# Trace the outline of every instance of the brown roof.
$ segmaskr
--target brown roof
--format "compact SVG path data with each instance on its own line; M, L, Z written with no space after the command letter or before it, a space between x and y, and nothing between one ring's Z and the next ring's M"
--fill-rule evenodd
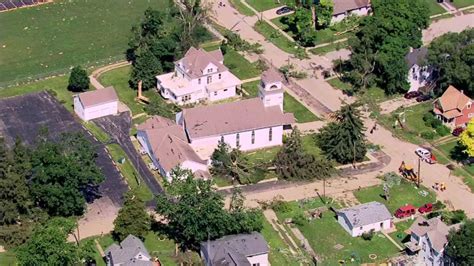
M233 133L274 126L291 124L295 122L293 114L289 113L284 114L281 110L279 106L265 107L259 98L250 99L234 102L188 109L182 110L187 132L191 138L197 138L220 135Z
M335 15L347 12L352 10L370 6L370 0L333 0L334 4L333 13L333 15Z
M118 101L118 97L116 93L114 88L111 86L106 88L95 90L89 91L82 93L78 94L78 96L80 100L84 107L90 107L95 105L107 103L115 101Z
M432 218L428 220L421 216L418 217L410 228L410 231L418 236L422 236L426 234L429 239L431 243L433 248L438 251L442 251L445 245L448 241L447 237L449 233L450 229L459 227L457 225L449 226L442 222L439 217Z
M156 129L170 126L175 125L175 122L167 118L159 116L153 116L141 124L137 126L138 131L139 130L143 130Z
M282 78L279 72L278 72L273 68L269 68L269 69L263 72L261 78L261 79L264 83L268 83L281 82L282 80Z
M438 100L441 106L443 114L446 113L451 110L455 110L462 111L467 104L468 103L472 100L467 96L453 86L451 84L448 88Z
M223 60L223 56L221 51L217 50L210 52L208 52L202 49L198 49L191 47L186 53L184 57L176 63L183 65L186 72L192 77L198 77L203 75L206 67L211 63L217 66L219 72L225 71L228 69L221 63Z
M201 159L190 146L187 141L187 138L182 127L176 124L168 125L169 119L161 117L155 116L146 121L142 124L138 126L139 130L144 131L147 136L149 143L150 143L153 154L165 171L169 172L175 167L186 161L192 161L204 164L206 164L206 161ZM156 125L160 127L148 128L152 125Z

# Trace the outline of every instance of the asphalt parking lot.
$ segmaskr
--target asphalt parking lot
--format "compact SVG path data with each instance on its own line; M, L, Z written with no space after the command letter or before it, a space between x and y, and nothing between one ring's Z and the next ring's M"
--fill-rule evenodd
M82 126L69 111L64 108L55 98L46 92L39 92L10 98L0 99L0 134L4 136L7 145L12 145L17 137L21 138L26 145L34 145L41 128L47 128L50 139L57 139L64 132L74 132L79 131L84 133L97 148L98 157L96 163L101 169L105 177L105 181L100 186L99 190L103 196L109 197L115 205L121 206L123 202L123 195L128 189L127 185L121 176L119 172L108 155L103 144L95 140Z

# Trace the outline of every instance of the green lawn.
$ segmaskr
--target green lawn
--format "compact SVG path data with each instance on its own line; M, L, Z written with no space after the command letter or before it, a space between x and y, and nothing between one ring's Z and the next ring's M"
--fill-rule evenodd
M337 51L341 49L345 48L348 46L348 42L346 41L340 41L342 42L334 43L330 44L325 46L311 49L309 51L314 54L319 55L326 54L333 51Z
M333 87L337 89L339 89L346 92L351 90L352 89L352 85L349 83L345 82L340 79L336 77L337 78L335 78L328 80L328 83Z
M110 141L110 139L107 133L105 132L92 121L87 121L89 122L84 121L82 124L97 138L100 142L105 143L109 141Z
M318 208L323 206L326 204L318 197L297 201L292 201L284 203L289 207L284 211L276 210L275 212L279 220L282 224L287 218L293 218L300 215L303 215L305 211ZM337 208L339 207L339 204L331 199L332 198L327 198L326 201L328 205Z
M286 52L291 54L295 54L296 53L298 48L297 44L289 40L284 36L277 30L272 27L271 25L264 21L260 21L255 24L254 29L261 34L269 41L282 50Z
M273 0L246 0L246 2L258 11L263 11L281 6L288 4L294 4L294 0L279 0L281 1Z
M285 112L293 113L295 117L297 123L303 123L315 121L319 120L319 118L310 111L308 109L292 96L285 92L284 95L284 101L283 108Z
M323 213L322 218L313 220L298 227L305 237L307 238L315 252L323 258L322 265L338 265L339 261L344 260L345 265L359 265L362 263L384 262L387 258L394 256L398 253L398 248L380 233L376 233L373 238L369 241L364 240L360 237L351 237L342 227L337 221L332 212L328 211ZM374 260L369 258L369 254L374 254L378 257ZM335 246L338 244L343 246L338 250ZM351 258L355 259L351 263Z
M231 5L240 13L246 16L252 16L256 14L249 8L245 5L243 4L241 0L230 0Z
M455 1L451 3L453 5L458 8L468 7L469 6L474 5L474 0L455 0Z
M143 0L103 0L99 1L79 0L71 1L59 0L51 3L35 7L16 10L11 12L4 12L0 14L0 25L2 25L2 36L0 43L0 83L15 80L19 80L38 75L58 72L68 72L70 67L74 65L100 65L110 61L122 59L129 39L132 25L137 24L147 7L162 8L167 5L168 1L162 0L155 1Z
M252 78L260 76L261 70L257 69L255 65L251 63L244 57L236 51L232 49L228 49L224 57L224 65L228 67L231 72L241 80Z
M445 164L450 163L449 160L456 162L460 161L459 160L458 156L455 151L458 145L457 139L452 140L454 141L446 142L435 147L440 150L441 154L436 151L434 152L437 157L438 163ZM468 165L460 167L458 165L453 172L454 175L462 177L465 184L474 192L474 165Z
M263 229L261 233L267 242L270 249L269 254L269 258L271 265L279 265L300 266L300 260L304 258L303 256L296 256L291 253L288 246L278 234L278 233L265 218L263 224Z
M0 253L0 266L9 266L16 265L17 261L14 253L10 252L6 251L8 252L4 252Z
M258 97L258 93L259 89L260 80L256 80L258 81L253 81L242 84L242 88L249 94L243 97L247 98L253 98Z
M406 230L410 228L414 221L410 219L408 220L396 223L395 225L396 231L389 234L392 238L393 239L403 247L403 243L407 241L409 238L409 234L406 233Z
M429 10L429 15L434 15L447 12L447 11L438 4L436 0L422 0L428 8ZM460 0L458 0L453 1L456 2ZM455 5L454 2L453 4Z
M396 185L390 188L390 196L389 201L384 201L386 200L382 197L383 191L383 187L384 186L380 185L364 188L354 192L354 196L358 199L359 202L364 203L373 201L377 201L385 204L390 212L394 213L398 208L407 204L410 204L416 207L421 206L426 203L433 203L436 201L436 197L434 193L430 190L422 186L418 189L415 184L404 180L399 184L401 185ZM428 195L424 197L418 192L423 191L428 192Z
M153 195L149 189L139 176L139 175L127 156L120 146L117 144L108 144L107 148L110 154L117 165L120 171L127 181L127 182L131 189L135 192L136 196L144 201L148 201L152 199ZM125 162L122 164L118 163L118 161L123 158L125 158ZM140 184L139 185L138 180L141 180Z

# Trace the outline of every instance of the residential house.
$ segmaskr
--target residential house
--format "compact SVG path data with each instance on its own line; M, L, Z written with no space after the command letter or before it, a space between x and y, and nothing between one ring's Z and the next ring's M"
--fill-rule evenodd
M367 233L371 231L379 231L389 229L392 227L392 216L384 204L375 201L363 204L362 204L347 208L338 210L337 215L339 224L353 237L361 236L363 233Z
M119 100L117 95L113 87L107 87L107 88L89 91L75 95L73 100L74 104L74 111L82 120L87 121L98 118L110 115L114 115L118 113L118 104Z
M421 87L428 86L432 83L434 74L433 67L428 65L427 64L427 58L428 50L425 46L420 48L416 49L411 48L409 53L405 57L405 61L409 69L408 76L408 81L410 85L409 92L414 91L418 91Z
M368 15L371 11L371 5L370 0L333 0L334 5L333 10L333 15L331 23L336 23L341 21L347 17L351 15L363 16Z
M239 147L243 151L247 151L282 145L283 136L284 130L290 128L295 121L293 114L289 113L284 113L283 108L284 92L279 75L272 70L268 70L263 73L260 87L259 98L248 99L235 102L185 109L177 115L177 123L183 126L191 146L205 157L209 157L217 146L219 141L223 141L233 148Z
M267 243L261 234L254 232L255 233L248 234L228 235L216 240L211 241L201 242L201 258L203 259L206 266L219 266L223 265L234 266L265 266L270 265L268 259L269 248Z
M114 243L105 250L105 257L107 266L130 266L134 265L147 266L158 266L161 264L158 262L153 262L152 258L145 247L142 241L138 238L132 235L128 235L119 245Z
M154 116L137 126L137 139L152 161L154 166L158 169L161 175L170 181L170 174L172 169L178 166L184 169L190 169L198 177L205 178L209 178L207 161L200 158L191 147L188 143L184 130L172 120L158 116Z
M464 127L468 123L470 119L474 117L474 113L473 100L466 95L461 91L457 89L453 86L449 86L447 90L439 98L434 101L434 106L433 111L437 118L441 120L444 124L452 128L459 127Z
M449 226L442 222L440 218L436 217L430 219L426 219L420 215L415 221L410 228L411 233L410 237L410 241L405 244L409 251L418 255L421 263L431 266L438 265L446 265L446 259L444 255L444 250L448 242L447 237L451 229L458 229L458 225Z
M218 50L208 52L202 49L198 49L191 47L186 53L183 58L175 62L175 68L174 72L157 76L157 87L161 95L165 98L179 105L198 102L206 100L215 101L224 99L236 96L236 90L242 83L237 77L233 75L223 63L224 59L222 52Z

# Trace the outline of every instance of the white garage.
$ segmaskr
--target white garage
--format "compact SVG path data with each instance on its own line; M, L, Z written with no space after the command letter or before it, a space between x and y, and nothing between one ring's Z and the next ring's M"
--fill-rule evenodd
M93 119L110 115L118 114L118 97L113 87L107 87L107 88L90 91L78 94L74 96L74 109L76 114L82 119L86 121Z

